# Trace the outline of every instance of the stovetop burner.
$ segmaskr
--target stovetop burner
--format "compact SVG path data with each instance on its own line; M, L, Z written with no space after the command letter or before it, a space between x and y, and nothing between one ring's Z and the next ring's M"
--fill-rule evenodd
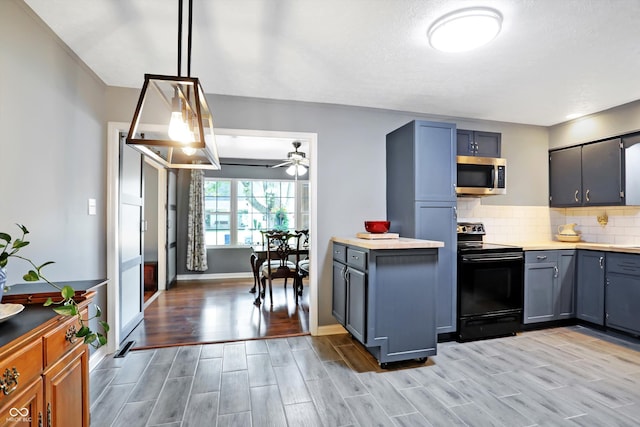
M489 243L485 243L483 239L486 232L483 223L461 222L457 224L458 252L471 253L490 253L497 252L522 251L522 248L511 245Z

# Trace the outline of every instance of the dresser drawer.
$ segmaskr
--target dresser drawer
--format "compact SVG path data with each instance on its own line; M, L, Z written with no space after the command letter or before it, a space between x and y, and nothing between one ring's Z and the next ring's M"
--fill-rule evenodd
M617 273L635 275L640 275L640 255L608 253L606 260L606 269L608 273Z
M367 263L366 253L367 252L348 247L347 250L347 264L363 271L367 270L366 269Z
M83 342L83 339L75 337L76 332L80 330L81 325L76 316L68 318L56 328L45 335L43 339L44 347L44 359L45 367L49 366L76 345ZM87 319L87 309L82 310L82 317Z
M41 375L43 368L43 346L42 341L38 339L23 347L10 355L0 362L0 400L0 406L10 395L19 393L35 378Z
M342 263L346 263L346 246L339 244L334 243L333 246L333 259L337 261Z
M545 251L525 251L525 263L530 264L542 263L553 262L557 262L557 251L551 250Z

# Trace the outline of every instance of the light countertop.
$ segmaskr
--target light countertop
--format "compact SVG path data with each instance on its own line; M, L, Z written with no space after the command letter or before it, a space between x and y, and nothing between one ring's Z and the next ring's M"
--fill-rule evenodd
M444 247L444 242L440 241L425 240L401 237L390 239L365 239L354 237L334 237L331 238L333 242L356 246L363 248L376 250L377 249L411 249L428 248L436 249L440 247Z
M628 245L604 243L582 242L577 242L543 241L528 241L526 242L500 242L502 243L522 247L525 251L540 250L578 249L595 250L614 252L619 252L640 254L640 245Z

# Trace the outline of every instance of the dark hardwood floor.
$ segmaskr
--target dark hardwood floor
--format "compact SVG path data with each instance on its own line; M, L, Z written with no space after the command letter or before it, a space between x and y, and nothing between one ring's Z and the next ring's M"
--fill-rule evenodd
M291 283L284 289L282 280L273 281L273 307L270 306L268 291L266 302L260 308L254 305L255 294L249 293L252 283L251 279L235 280L181 281L173 288L160 294L145 310L144 319L124 341L135 341L133 349L140 349L203 343L211 343L277 337L285 337L308 334L309 330L309 290L305 283L304 292L297 306Z

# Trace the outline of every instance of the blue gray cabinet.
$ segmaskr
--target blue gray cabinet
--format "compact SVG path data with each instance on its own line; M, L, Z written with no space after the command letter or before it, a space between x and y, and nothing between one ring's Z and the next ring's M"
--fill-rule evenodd
M455 183L457 174L455 145L456 131L455 124L423 121L412 121L390 133L386 137L387 199L387 205L410 202L412 207L414 201L456 201Z
M640 256L631 254L609 253L607 257L606 268L606 292L605 320L606 326L634 334L640 334Z
M591 206L625 205L623 182L623 147L620 137L608 140L562 149L550 151L549 156L549 202L552 207Z
M575 250L554 250L550 251L525 251L525 289L523 323L527 324L572 318L575 314L574 293L575 261Z
M600 251L578 250L577 275L576 310L576 318L600 325L604 326L605 271L605 253Z
M345 245L333 244L333 285L332 308L332 313L338 322L343 325L346 324L346 304L347 294L346 249Z
M334 294L345 295L345 315L338 317L336 313L341 314L342 298L333 299L339 303L340 307L334 307L334 316L381 364L412 359L423 359L436 354L437 346L435 301L438 254L437 249L389 249L373 250L350 245L338 244L334 242L334 271L339 270L345 274L334 275L333 290ZM336 247L346 248L346 259L335 259Z
M501 157L501 133L467 130L457 129L457 140L456 144L457 150L457 155L464 156L497 157L497 158Z
M450 333L456 331L456 249L457 245L456 226L456 197L455 187L457 174L456 163L456 124L421 121L412 121L388 134L386 142L387 206L387 218L391 223L391 231L399 233L403 237L443 241L445 246L440 249L438 269L437 308L438 333Z

